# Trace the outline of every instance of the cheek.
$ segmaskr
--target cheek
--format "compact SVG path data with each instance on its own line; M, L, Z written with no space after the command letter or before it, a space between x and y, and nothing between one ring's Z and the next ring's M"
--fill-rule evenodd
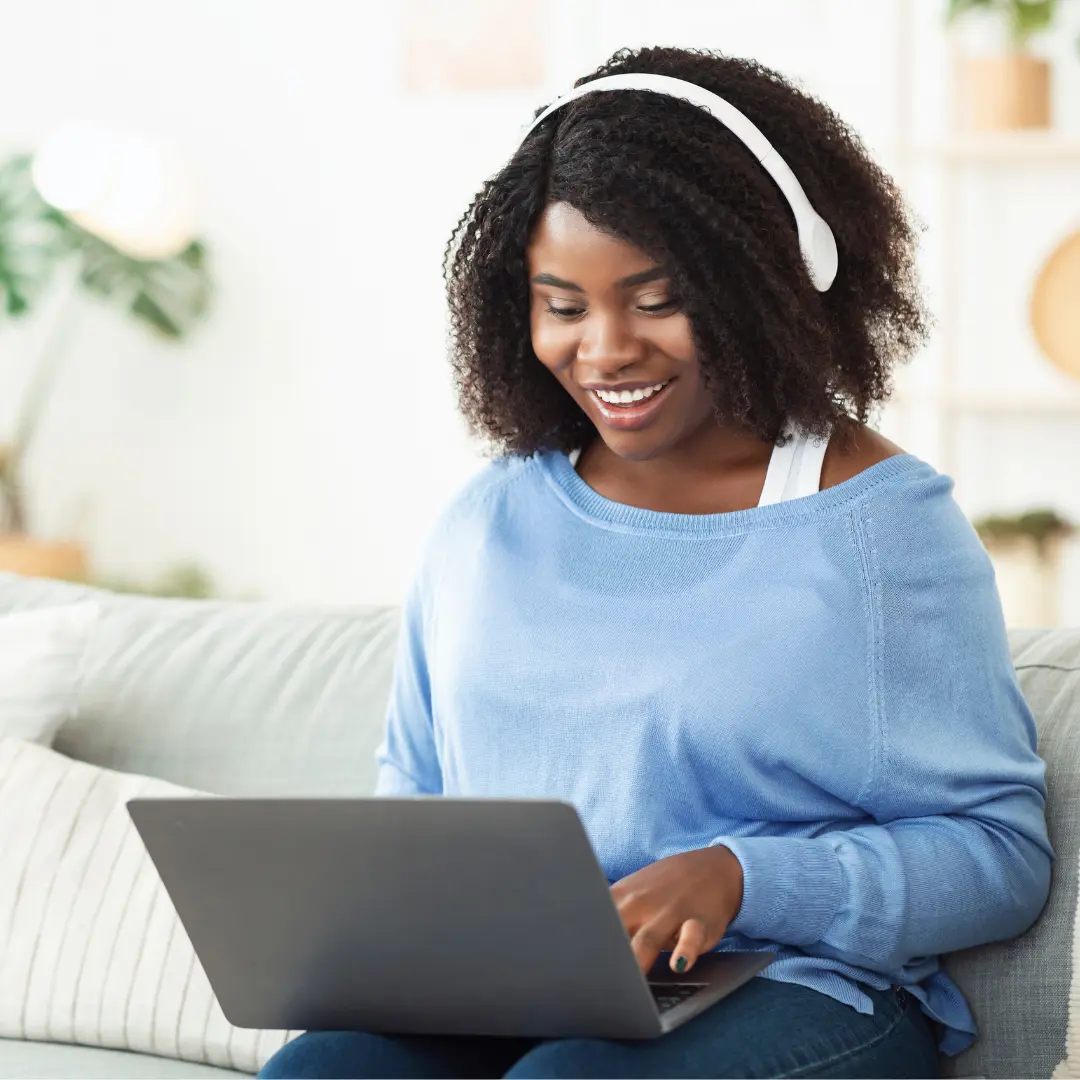
M656 321L654 333L650 335L655 346L673 359L689 364L696 362L696 353L689 321L685 316L677 314L665 319Z
M562 324L539 315L534 315L531 322L531 335L533 351L542 364L557 374L568 367L573 361L577 348L577 337L573 324Z
M531 334L533 350L539 361L557 375L565 373L572 364L576 355L580 333L580 324L562 323L544 317L544 313L534 313L531 319ZM676 361L689 365L696 364L695 350L689 320L683 315L674 315L669 318L650 320L636 331L651 349L664 354Z

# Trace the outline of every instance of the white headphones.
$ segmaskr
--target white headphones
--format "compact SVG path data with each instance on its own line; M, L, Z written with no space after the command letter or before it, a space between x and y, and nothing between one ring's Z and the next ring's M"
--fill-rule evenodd
M787 164L758 128L742 113L723 98L695 84L676 78L662 75L630 73L602 77L581 85L561 96L532 121L523 133L522 138L563 105L590 92L625 89L648 91L684 99L702 108L725 126L746 145L777 184L789 203L795 218L800 248L813 284L821 292L828 291L835 278L838 265L838 255L834 236L829 226L813 208L799 182Z

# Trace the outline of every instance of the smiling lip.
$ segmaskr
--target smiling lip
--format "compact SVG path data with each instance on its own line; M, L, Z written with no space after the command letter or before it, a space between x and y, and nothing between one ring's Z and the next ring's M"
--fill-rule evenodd
M643 400L626 406L609 405L601 400L592 389L588 389L588 395L607 425L618 430L638 430L647 426L651 423L665 400L675 379L671 379L662 390ZM644 388L656 383L610 387L611 390Z
M646 389L663 382L672 380L654 379L650 381L642 381L618 384L582 384L582 388L589 391L601 390L612 392L626 390L633 391L637 389Z

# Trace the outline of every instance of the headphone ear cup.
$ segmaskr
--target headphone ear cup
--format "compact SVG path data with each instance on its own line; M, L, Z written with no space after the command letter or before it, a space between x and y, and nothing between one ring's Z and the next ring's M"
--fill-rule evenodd
M834 282L838 268L838 251L833 232L827 223L819 216L815 214L812 220L800 226L800 244L811 278L816 289L823 292L828 290Z

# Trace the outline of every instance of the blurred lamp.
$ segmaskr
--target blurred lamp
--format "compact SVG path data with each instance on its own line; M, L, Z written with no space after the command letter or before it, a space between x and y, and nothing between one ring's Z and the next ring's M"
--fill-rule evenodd
M83 126L67 126L50 133L39 145L32 166L33 181L43 199L88 231L135 258L149 260L170 258L186 248L195 235L195 198L190 176L178 154L165 144L130 133Z

